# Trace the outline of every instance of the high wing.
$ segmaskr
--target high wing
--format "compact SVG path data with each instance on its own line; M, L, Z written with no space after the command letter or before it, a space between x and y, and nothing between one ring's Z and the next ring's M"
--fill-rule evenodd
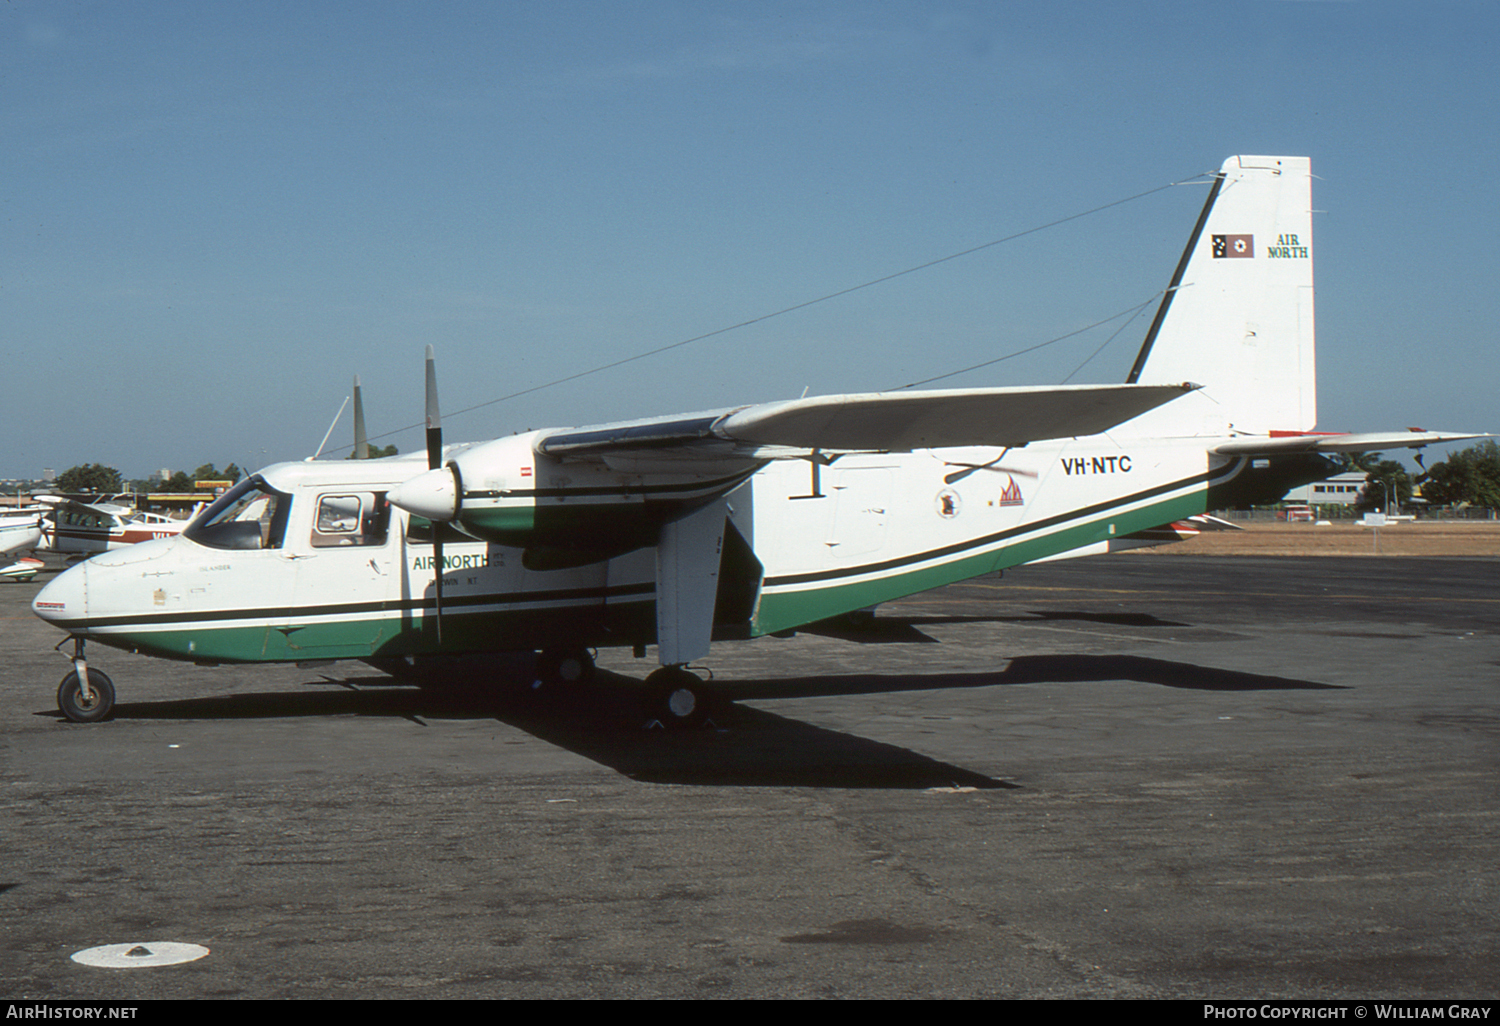
M1292 453L1370 452L1393 448L1418 448L1431 444L1460 441L1490 436L1481 434L1462 434L1412 429L1406 432L1353 433L1343 434L1299 433L1235 439L1215 446L1213 451L1222 455L1272 455Z
M35 502L47 505L57 509L67 508L99 514L106 516L122 516L131 512L132 508L121 505L110 503L91 504L59 495L39 495L34 497Z
M927 448L973 446L1021 447L1032 441L1098 434L1197 388L1194 384L1170 385L1095 385L944 390L833 395L767 403L722 411L547 432L535 439L534 450L558 459L602 458L611 461L670 456L693 459L734 458L767 459L800 457L809 452L903 452Z

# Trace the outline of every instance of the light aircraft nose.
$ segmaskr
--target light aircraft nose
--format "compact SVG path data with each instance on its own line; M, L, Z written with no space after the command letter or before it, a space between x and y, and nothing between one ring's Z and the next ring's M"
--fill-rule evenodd
M42 588L33 601L32 608L35 615L50 622L81 620L87 616L87 579L88 563L86 561L63 572Z
M445 522L453 520L457 514L459 502L458 487L454 471L447 467L441 467L421 474L399 485L388 493L388 499L392 504L413 514L432 521Z

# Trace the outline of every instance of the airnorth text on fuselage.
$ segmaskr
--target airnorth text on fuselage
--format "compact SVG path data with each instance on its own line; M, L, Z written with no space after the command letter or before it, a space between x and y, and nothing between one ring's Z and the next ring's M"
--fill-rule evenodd
M1109 455L1111 456L1067 457L1061 459L1060 463L1065 473L1070 476L1079 476L1130 472L1132 465L1131 458L1127 455Z
M445 571L468 569L481 569L493 565L488 553L473 553L467 554L443 555L442 566ZM429 555L413 557L413 571L431 571L434 567L434 557Z

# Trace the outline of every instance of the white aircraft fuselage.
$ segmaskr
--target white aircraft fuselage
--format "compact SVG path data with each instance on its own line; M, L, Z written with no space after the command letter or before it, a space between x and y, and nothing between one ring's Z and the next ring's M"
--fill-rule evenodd
M453 652L644 645L657 642L655 548L631 543L651 525L653 499L640 475L601 472L580 483L577 467L533 455L529 436L515 436L517 487L508 491L509 530L520 535L556 511L581 544L607 547L618 534L630 550L581 565L530 569L527 546L453 536L444 545L443 639L436 636L432 524L387 503L386 494L423 468L414 458L276 464L256 477L280 507L274 547L241 548L200 530L98 555L49 584L35 602L36 613L79 636L142 653L207 663L391 658ZM824 467L800 460L769 463L727 492L729 524L710 601L717 601L716 635L748 637L777 632L1024 562L1132 547L1134 534L1220 506L1210 490L1231 488L1249 473L1246 457L1210 457L1202 439L1154 440L1093 436L1014 449L1003 458L1008 470L983 468L1003 450L978 447L844 456ZM566 535L549 536L541 561L567 561ZM702 482L683 474L683 492Z
M45 507L29 507L17 509L0 511L0 555L37 548L42 539L42 519L50 511Z

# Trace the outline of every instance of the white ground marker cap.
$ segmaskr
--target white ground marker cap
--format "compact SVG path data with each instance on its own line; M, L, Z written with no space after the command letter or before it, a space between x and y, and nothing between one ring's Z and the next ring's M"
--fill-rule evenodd
M71 955L73 961L90 966L110 968L137 968L170 966L200 959L209 953L208 947L187 943L163 941L104 945L83 950Z

